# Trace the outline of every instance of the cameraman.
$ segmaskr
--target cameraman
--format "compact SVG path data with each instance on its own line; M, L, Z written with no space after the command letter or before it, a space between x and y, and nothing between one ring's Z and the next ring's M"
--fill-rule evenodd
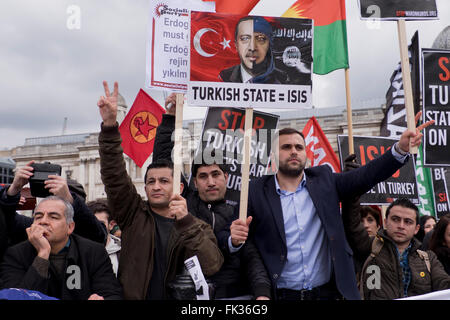
M82 196L73 189L71 190L65 178L57 175L48 175L49 180L45 180L45 188L49 190L50 194L57 196L69 202L73 207L75 212L74 217L75 226L74 233L94 241L105 244L107 233L103 224L98 221L92 212L88 209ZM14 180L10 186L0 190L0 205L5 217L8 232L9 246L16 244L27 239L26 228L30 227L33 222L33 218L28 217L15 213L20 200L20 193L23 187L28 183L31 176L33 176L33 167L30 166L35 162L31 161L23 167L16 169Z

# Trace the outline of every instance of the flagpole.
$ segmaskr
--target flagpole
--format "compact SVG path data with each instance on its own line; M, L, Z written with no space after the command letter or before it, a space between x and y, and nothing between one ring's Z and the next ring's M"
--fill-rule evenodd
M346 93L347 113L348 138L349 148L349 154L353 154L355 153L354 148L353 137L352 116L351 98L350 91L349 69L349 68L345 68L345 79Z
M247 216L248 198L249 177L250 157L250 146L252 135L253 109L254 108L246 108L245 117L244 138L243 157L243 161L241 165L241 187L240 200L239 217L242 221L246 221Z
M407 121L407 129L416 132L416 126L414 112L414 104L413 100L411 79L410 70L410 65L406 35L405 19L401 19L397 21L398 33L400 52L403 83ZM419 148L410 146L410 154L417 154Z
M173 174L173 194L180 194L181 175L182 169L182 132L183 112L184 94L180 93L176 93L176 103L175 126L175 136L173 158L174 167Z

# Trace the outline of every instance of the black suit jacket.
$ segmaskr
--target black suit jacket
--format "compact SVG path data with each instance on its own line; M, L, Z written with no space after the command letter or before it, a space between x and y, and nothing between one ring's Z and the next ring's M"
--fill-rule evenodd
M306 186L326 233L332 261L334 276L338 290L347 299L361 299L357 287L352 257L353 253L347 242L341 217L339 202L344 199L365 193L378 183L385 180L403 165L393 157L392 152L388 151L382 156L357 169L343 173L334 174L328 166L322 166L305 169L306 179ZM248 206L248 215L254 217L250 226L250 234L259 250L272 281L273 288L277 288L277 281L283 269L287 256L287 250L283 216L280 198L276 191L274 176L266 176L250 182Z
M58 286L62 295L55 297L64 300L87 300L91 294L95 293L107 299L122 299L122 289L118 281L113 272L112 266L108 255L103 245L73 234L70 237L71 243L66 258L64 270L66 271L63 279L58 278L51 268L49 268L49 276L45 278L41 276L32 264L37 255L37 251L28 240L11 247L6 252L4 256L4 260L0 266L0 277L2 281L2 287L7 288L19 288L33 290L49 295L49 290ZM68 284L74 276L79 277L79 287L69 287ZM72 269L74 265L79 268L79 273Z

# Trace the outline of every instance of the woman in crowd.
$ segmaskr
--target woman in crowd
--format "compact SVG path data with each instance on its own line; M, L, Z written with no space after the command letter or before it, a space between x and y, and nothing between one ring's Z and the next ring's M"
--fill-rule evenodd
M450 215L448 214L442 217L441 217L434 230L431 238L430 243L429 249L435 253L442 264L447 273L450 274Z

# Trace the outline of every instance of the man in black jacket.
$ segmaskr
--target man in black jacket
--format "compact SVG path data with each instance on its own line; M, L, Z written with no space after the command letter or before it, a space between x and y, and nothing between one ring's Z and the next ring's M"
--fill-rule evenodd
M255 245L251 242L246 242L238 252L232 254L226 245L221 248L225 260L220 271L210 278L216 287L215 299L226 299L233 298L248 299L252 297L259 300L271 298L271 284L261 258ZM226 166L222 164L208 164L204 163L194 164L192 168L192 175L196 190L186 187L182 195L186 198L189 212L211 225L216 236L235 219L234 208L226 203L224 198L226 191L226 183L228 176ZM170 159L173 146L171 138L174 127L174 117L176 101L174 93L166 99L166 106L172 103L173 107L168 108L168 113L163 116L162 123L158 126L153 157L153 162L162 159Z
M74 233L91 240L102 243L106 243L107 231L103 225L86 206L84 197L86 196L81 185L74 180L67 180L60 176L49 176L45 183L51 194L58 196L70 202L74 209L74 221L76 225ZM26 228L30 227L33 222L32 218L15 213L19 202L22 188L29 182L29 178L33 175L33 167L29 166L35 161L31 161L24 166L17 168L12 184L0 190L0 206L3 210L7 230L9 246L25 241L27 238Z
M33 215L34 221L31 227L27 228L28 240L12 247L7 250L0 268L0 276L4 288L18 288L34 290L59 299L70 300L89 300L122 299L122 290L118 281L114 275L110 261L103 245L72 234L75 226L73 219L74 210L69 202L57 196L50 196L42 200L37 206Z

